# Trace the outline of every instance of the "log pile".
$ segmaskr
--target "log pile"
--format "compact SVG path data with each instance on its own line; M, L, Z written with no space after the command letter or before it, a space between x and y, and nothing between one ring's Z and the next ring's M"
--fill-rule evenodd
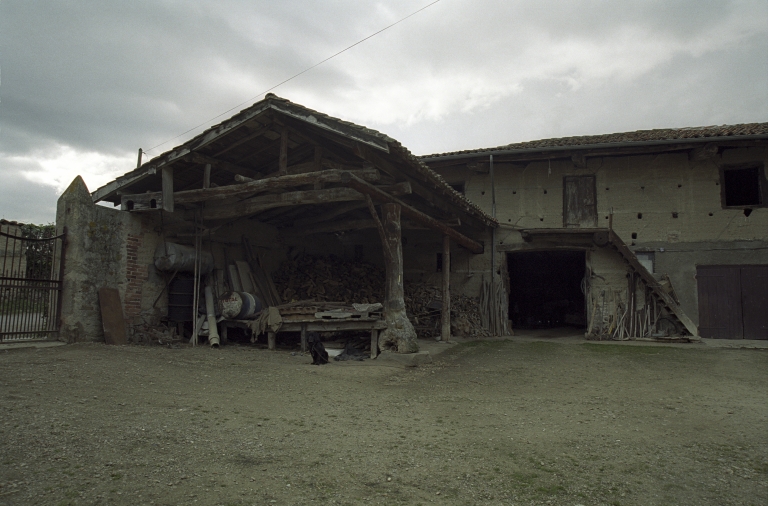
M408 315L420 338L439 337L440 333L442 298L442 290L438 287L422 283L405 283L405 302ZM461 337L483 337L491 335L482 325L479 303L477 299L461 294L451 293L451 335Z
M322 302L343 304L384 302L384 270L367 262L346 260L333 255L327 256L303 255L287 261L273 274L274 283L286 306L293 304L303 305L295 301L307 301L308 305L323 306ZM440 288L423 283L406 282L404 287L406 311L420 338L440 337L440 327L442 292ZM483 337L491 335L482 325L480 306L477 299L454 292L451 296L451 334L460 337Z
M382 269L367 262L345 260L334 255L326 256L303 255L295 259L287 261L273 274L274 283L283 301L287 302L311 299L318 301L326 301L343 302L347 304L358 303L372 303L383 302L384 288L384 273Z

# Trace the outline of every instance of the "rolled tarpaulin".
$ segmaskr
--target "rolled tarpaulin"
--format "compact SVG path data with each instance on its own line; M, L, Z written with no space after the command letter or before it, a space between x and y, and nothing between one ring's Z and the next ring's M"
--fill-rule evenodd
M195 256L195 250L193 247L174 243L162 242L156 248L154 256L154 264L157 269L161 271L172 272L194 272ZM206 251L201 251L200 273L205 274L209 273L213 270L214 262L212 254Z

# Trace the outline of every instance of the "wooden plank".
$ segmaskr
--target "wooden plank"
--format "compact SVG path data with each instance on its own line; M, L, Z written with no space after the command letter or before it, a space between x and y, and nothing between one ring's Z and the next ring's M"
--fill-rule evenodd
M307 331L315 331L322 332L354 330L369 330L373 329L382 330L387 327L385 320L362 321L358 320L345 322L330 321L304 322L294 322L288 323L284 322L280 329L281 332L301 332L302 325L306 325Z
M342 183L364 194L368 195L373 199L383 203L390 203L399 204L402 210L402 214L415 221L435 230L439 231L448 236L461 246L476 254L481 254L483 251L483 245L475 241L418 210L376 187L362 180L353 174L345 171L342 181Z
M163 200L162 193L158 192L151 193L130 195L121 195L121 210L124 211L136 212L149 211L155 211L163 208Z
M243 291L254 294L254 287L251 281L251 269L247 262L241 261L235 261L236 266Z
M283 234L299 234L306 235L310 234L329 233L354 230L372 229L377 227L376 222L371 219L351 219L349 220L326 222L303 227L298 227L288 228L283 230ZM404 220L401 224L402 229L415 230L428 230L429 228L419 224ZM448 222L440 222L450 227L459 226L453 221Z
M255 279L259 292L263 299L262 304L268 306L277 306L282 302L281 298L277 291L271 278L263 267L263 263L257 252L254 252L247 237L243 235L242 240L243 249L245 253L248 263L251 267L251 271L255 274Z
M173 167L162 167L162 209L168 212L174 212L173 180Z
M236 175L236 180L247 181L240 184L223 186L214 188L205 188L181 191L174 194L174 202L180 204L185 204L216 200L221 200L247 194L251 194L313 184L318 181L326 183L339 183L344 172L339 170L326 170L317 172L279 176L262 179L254 179ZM152 199L158 202L162 201L162 193L153 192L149 193L122 196L122 201L133 201L134 205L139 202L144 203ZM381 176L379 172L374 169L361 169L354 173L366 181L374 182L379 180Z
M106 344L115 345L123 345L127 344L126 324L120 299L119 291L115 288L101 287L98 292L101 313L102 323Z
M228 265L228 270L231 287L232 291L242 292L243 288L241 283L239 274L236 265Z
M204 168L203 189L205 189L210 188L211 184L211 164L207 163Z
M288 161L288 156L287 152L288 148L288 130L284 126L281 130L281 137L279 159L279 166L278 170L281 175L287 173Z
M242 201L235 204L230 204L213 207L206 207L203 211L203 220L228 219L250 215L273 208L300 205L308 205L325 204L334 202L357 201L364 200L364 196L352 188L341 187L318 190L313 190L290 192L274 195L265 195ZM394 195L408 194L411 188L401 183L390 187L381 187L381 192L387 196L389 191ZM188 215L192 220L192 213Z

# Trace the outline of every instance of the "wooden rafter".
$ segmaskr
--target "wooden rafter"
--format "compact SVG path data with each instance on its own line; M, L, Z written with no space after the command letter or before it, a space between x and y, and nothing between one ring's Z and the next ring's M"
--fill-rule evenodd
M477 242L435 219L398 199L393 196L382 191L378 188L368 183L349 172L344 172L342 178L342 183L375 200L381 203L391 203L400 205L402 214L407 217L430 228L438 231L448 236L458 244L475 254L479 254L483 252L483 245Z
M342 187L319 190L310 190L289 192L278 194L263 195L231 204L206 207L203 211L203 220L227 219L254 214L258 212L273 208L300 205L306 205L325 204L334 202L359 201L364 199L363 194L351 188ZM410 193L410 186L406 183L400 183L392 186L374 187L386 195L401 195ZM191 211L186 212L191 216Z
M173 194L174 204L187 204L214 200L218 200L262 192L297 187L317 182L328 183L339 183L344 172L339 170L327 170L318 172L288 175L256 180L239 184L223 186L212 188L203 188L177 192ZM161 192L148 193L122 196L123 210L127 210L128 202L139 203L152 201L161 202L163 197ZM376 169L367 169L354 172L365 181L376 181L380 178Z

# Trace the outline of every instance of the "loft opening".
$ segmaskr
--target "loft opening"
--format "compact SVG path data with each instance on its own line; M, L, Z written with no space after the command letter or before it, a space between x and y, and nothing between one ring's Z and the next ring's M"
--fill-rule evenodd
M519 252L507 253L507 263L510 283L509 314L515 328L552 328L569 326L585 329L587 319L584 294L582 288L585 275L586 253L580 250L574 251L551 251Z
M762 166L750 166L746 167L740 167L724 168L721 177L722 183L723 207L749 207L761 206L765 204L765 199L763 194L765 190L765 179Z

